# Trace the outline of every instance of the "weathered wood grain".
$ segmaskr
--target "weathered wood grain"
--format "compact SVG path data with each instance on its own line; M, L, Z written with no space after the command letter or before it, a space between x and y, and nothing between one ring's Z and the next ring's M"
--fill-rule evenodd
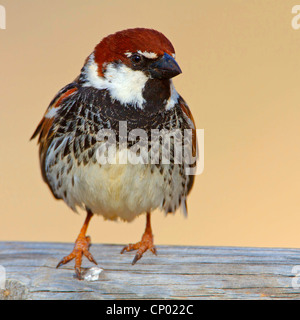
M300 265L300 249L217 247L200 247L158 246L158 257L148 252L135 266L130 265L135 253L118 254L123 246L94 244L90 251L104 270L96 282L80 281L74 278L73 262L58 269L55 268L58 261L72 250L74 244L51 243L0 242L0 265L5 267L7 277L6 290L1 290L0 299L300 299L300 282L293 271L293 267ZM84 258L83 266L89 268L93 265ZM300 275L300 266L298 271Z

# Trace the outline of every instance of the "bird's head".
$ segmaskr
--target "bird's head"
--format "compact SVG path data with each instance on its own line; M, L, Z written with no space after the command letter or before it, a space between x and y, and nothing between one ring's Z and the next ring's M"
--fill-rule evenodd
M175 51L170 41L161 33L152 29L136 28L121 31L106 37L96 46L93 52L87 59L80 76L84 86L91 86L100 90L105 89L109 91L112 99L117 100L125 105L131 105L142 109L153 92L153 99L157 98L157 95L165 96L164 101L170 99L172 95L177 95L170 79L182 72L175 59ZM158 92L162 90L166 92Z

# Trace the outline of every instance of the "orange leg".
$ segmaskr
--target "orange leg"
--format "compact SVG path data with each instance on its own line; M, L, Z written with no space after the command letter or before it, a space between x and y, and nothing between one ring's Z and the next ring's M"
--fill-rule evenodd
M75 242L74 248L72 252L67 256L64 257L58 264L56 268L60 267L61 265L65 264L74 259L75 259L75 271L78 278L79 279L81 279L81 270L82 256L85 255L88 259L90 261L96 264L97 266L97 263L89 251L90 243L91 245L91 240L89 236L86 236L86 233L89 222L93 214L90 210L87 210L87 216L78 236Z
M151 226L150 217L150 213L147 213L146 228L144 233L140 242L134 244L130 244L126 246L122 249L121 254L122 254L126 251L138 250L132 262L132 266L133 265L142 257L143 253L147 251L148 249L153 253L156 255L156 249L153 243L153 236Z

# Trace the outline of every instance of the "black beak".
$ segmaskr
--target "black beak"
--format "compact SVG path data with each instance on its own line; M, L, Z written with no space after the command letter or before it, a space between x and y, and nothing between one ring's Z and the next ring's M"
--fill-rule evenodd
M166 53L164 53L164 55L158 60L149 65L149 71L152 78L163 79L169 79L176 76L182 72L179 66L173 57Z

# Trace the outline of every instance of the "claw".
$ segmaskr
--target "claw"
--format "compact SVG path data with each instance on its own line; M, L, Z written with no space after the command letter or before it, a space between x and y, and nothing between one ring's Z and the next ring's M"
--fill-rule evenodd
M142 257L137 253L134 258L132 262L132 266L133 265Z
M56 267L57 268L58 268L62 265L67 263L74 259L75 259L75 272L78 279L81 279L81 269L82 257L83 255L87 257L89 261L90 261L97 265L97 263L90 252L89 251L90 241L90 237L81 237L79 236L76 241L75 244L73 251L67 256L66 256L60 261Z
M150 250L151 252L157 256L157 251L156 247L152 247Z

